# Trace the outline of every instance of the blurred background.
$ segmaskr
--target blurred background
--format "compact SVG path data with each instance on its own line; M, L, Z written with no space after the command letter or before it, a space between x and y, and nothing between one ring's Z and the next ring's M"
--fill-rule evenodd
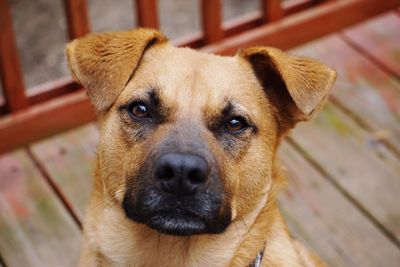
M14 27L25 83L28 89L48 81L64 77L69 75L66 66L64 51L65 44L68 40L67 25L63 2L59 0L9 0L12 13ZM198 0L160 0L158 7L160 30L171 39L177 39L195 33L201 33L201 21ZM89 23L92 31L96 32L128 30L137 27L136 5L133 0L88 0L88 7ZM253 14L260 9L260 0L222 0L223 22L248 14Z
M82 238L81 230L86 206L92 187L92 174L99 134L94 111L84 89L72 81L66 67L64 48L68 41L91 32L128 30L140 26L157 28L167 35L174 44L223 55L232 55L238 49L255 45L268 45L283 49L290 53L314 58L336 69L338 76L327 105L313 121L299 124L283 143L279 151L288 181L288 187L280 196L280 206L293 236L315 251L331 266L400 266L400 0L153 0L0 0L0 267L51 266L76 266Z

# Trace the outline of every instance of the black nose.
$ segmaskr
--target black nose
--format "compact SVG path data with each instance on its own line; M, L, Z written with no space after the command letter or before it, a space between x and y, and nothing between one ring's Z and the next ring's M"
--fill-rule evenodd
M155 178L160 182L162 189L170 193L179 194L193 194L200 186L206 182L209 171L208 163L202 157L190 154L170 153L172 154L165 154L160 157L156 163L155 170Z

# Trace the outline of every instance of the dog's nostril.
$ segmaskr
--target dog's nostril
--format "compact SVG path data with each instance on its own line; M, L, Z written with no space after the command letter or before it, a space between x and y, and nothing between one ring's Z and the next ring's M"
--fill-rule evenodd
M157 174L158 178L162 180L169 180L173 178L175 174L174 168L171 166L167 164L164 165L159 168L158 167Z
M188 178L192 183L196 184L200 184L204 182L206 178L206 172L201 169L195 168L188 172Z

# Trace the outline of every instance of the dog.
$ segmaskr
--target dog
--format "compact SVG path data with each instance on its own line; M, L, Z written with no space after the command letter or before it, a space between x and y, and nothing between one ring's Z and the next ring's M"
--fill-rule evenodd
M188 48L175 48L162 33L155 30L140 28L131 31L93 34L71 41L66 48L69 69L75 81L85 87L99 118L100 140L98 147L94 175L94 185L84 225L84 240L79 266L153 266L326 266L321 260L299 243L291 238L277 204L277 193L286 185L276 153L283 138L298 122L308 120L322 108L336 76L335 71L312 59L289 55L276 48L260 46L239 50L234 57L226 57L204 53Z

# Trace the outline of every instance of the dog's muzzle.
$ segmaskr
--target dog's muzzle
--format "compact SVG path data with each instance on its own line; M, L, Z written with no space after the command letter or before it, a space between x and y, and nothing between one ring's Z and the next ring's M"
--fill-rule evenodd
M185 236L190 235L223 232L229 224L231 219L231 210L224 203L224 188L220 178L219 171L202 156L185 153L167 153L160 156L153 162L146 165L135 180L136 190L127 190L123 202L123 208L128 218L134 221L142 223L162 233Z

